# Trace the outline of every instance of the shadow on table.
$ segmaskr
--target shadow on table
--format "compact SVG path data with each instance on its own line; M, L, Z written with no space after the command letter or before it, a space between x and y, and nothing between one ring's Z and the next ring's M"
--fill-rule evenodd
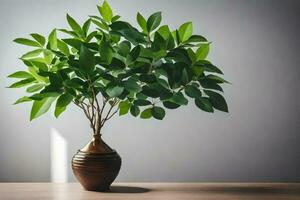
M150 189L138 187L124 186L111 186L109 191L106 192L109 193L142 193L149 192L150 190Z
M249 194L300 194L300 188L279 188L275 187L259 186L251 186L247 187L243 186L229 186L225 187L213 187L201 188L199 192L205 192L224 193L230 193Z

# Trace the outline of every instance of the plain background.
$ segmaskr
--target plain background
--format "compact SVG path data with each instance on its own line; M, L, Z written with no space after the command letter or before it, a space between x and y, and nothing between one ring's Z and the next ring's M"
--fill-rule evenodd
M163 11L163 24L168 24L174 29L184 22L192 21L194 25L194 32L205 36L213 42L209 59L223 70L226 78L233 84L225 86L225 93L230 109L230 114L218 112L211 114L202 112L191 102L188 106L169 111L164 121L150 120L142 120L129 116L117 117L110 121L103 131L105 141L118 151L124 161L118 177L118 181L250 181L300 181L300 136L299 132L300 126L299 64L300 60L300 1L264 0L247 1L243 0L154 0L150 1L140 0L109 0L113 10L136 26L135 17L138 10L146 17L156 11ZM27 37L29 33L36 32L47 35L54 27L62 28L67 26L64 14L68 13L80 22L84 21L89 14L97 14L96 4L102 3L94 0L0 0L0 95L1 99L0 108L0 181L50 181L50 129L55 128L68 142L68 160L80 148L89 141L91 132L84 115L73 105L56 121L51 112L31 123L29 121L30 103L12 107L13 102L24 94L23 90L14 90L4 88L13 82L5 78L10 73L25 68L17 58L30 49L11 42L15 37ZM68 166L68 181L75 181L70 166Z

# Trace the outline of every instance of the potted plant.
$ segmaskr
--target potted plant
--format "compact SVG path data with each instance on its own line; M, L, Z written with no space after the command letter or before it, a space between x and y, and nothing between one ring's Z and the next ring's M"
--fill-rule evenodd
M184 23L178 29L171 31L167 25L161 25L161 12L154 13L146 20L141 14L137 12L137 21L139 25L139 29L120 19L119 15L114 15L108 3L105 0L101 6L97 6L100 15L89 17L81 27L71 16L67 14L67 21L71 29L53 29L47 39L42 35L35 33L30 34L31 39L19 38L13 40L17 43L33 47L34 49L23 55L20 59L26 65L26 70L13 73L7 77L21 79L8 87L15 88L25 87L29 95L19 99L14 103L33 102L29 120L36 119L48 111L53 103L55 108L54 115L58 118L71 103L81 109L88 120L93 134L93 140L75 154L72 160L72 167L75 175L86 190L95 190L102 191L107 190L119 172L121 164L121 159L117 152L104 143L101 137L103 125L117 113L121 116L129 113L135 117L139 116L143 119L153 118L161 120L165 117L165 109L175 109L188 104L189 99L194 101L196 106L206 112L212 113L216 109L221 111L228 112L226 101L221 95L222 89L221 84L228 82L216 74L222 74L221 70L206 59L211 44L203 36L193 34L193 27L191 22ZM64 40L57 36L58 32L64 35Z

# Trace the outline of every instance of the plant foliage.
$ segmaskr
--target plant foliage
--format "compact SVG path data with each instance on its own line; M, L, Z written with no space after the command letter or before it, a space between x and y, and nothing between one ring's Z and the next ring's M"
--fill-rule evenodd
M53 103L55 107L55 116L59 117L72 102L81 108L89 120L95 134L99 134L105 122L115 114L124 115L128 113L135 117L139 116L143 119L155 118L161 121L166 115L165 109L175 109L188 104L189 99L193 99L197 107L206 112L212 112L216 109L221 111L228 112L228 108L225 100L222 95L222 84L228 82L221 77L222 71L206 59L209 52L210 43L204 36L193 34L193 26L191 22L184 23L178 29L171 31L168 25L161 25L162 17L161 12L156 12L146 19L138 12L137 21L140 27L136 28L113 13L108 3L104 1L102 5L97 6L99 14L95 16L91 16L81 25L67 13L67 21L70 29L53 29L47 38L37 33L30 34L31 38L18 38L13 41L33 48L20 58L28 70L15 72L7 77L19 79L9 87L12 88L27 87L28 95L17 100L15 104L33 101L30 117L30 121L47 112Z

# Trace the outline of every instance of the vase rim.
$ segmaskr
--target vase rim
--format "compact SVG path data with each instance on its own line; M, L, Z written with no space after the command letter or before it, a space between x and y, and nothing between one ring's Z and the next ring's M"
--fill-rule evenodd
M93 155L101 155L99 154L104 155L114 154L118 152L117 151L113 149L112 150L111 152L89 152L83 151L79 149L80 150L76 151L84 154Z

